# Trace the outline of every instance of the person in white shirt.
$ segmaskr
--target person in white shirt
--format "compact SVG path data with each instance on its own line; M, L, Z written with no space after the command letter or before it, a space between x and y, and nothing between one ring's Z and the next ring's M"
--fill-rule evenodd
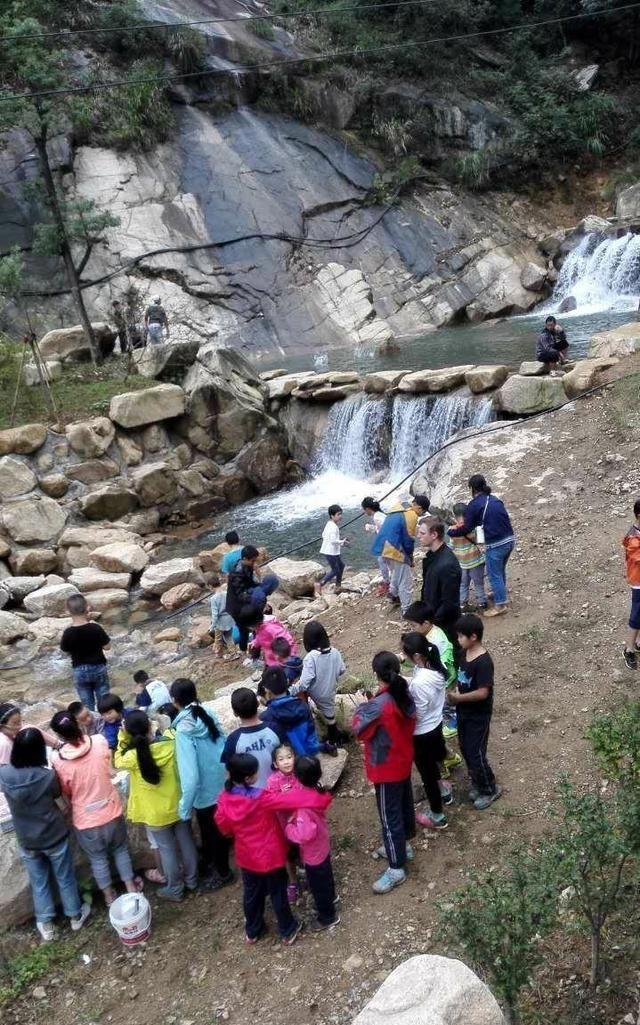
M414 731L414 762L422 779L430 808L430 814L416 814L416 821L425 828L442 830L447 827L447 819L443 811L439 764L447 754L442 732L442 722L445 697L446 673L436 646L429 643L424 635L414 632L402 635L403 654L415 667L408 687L416 706L416 719Z
M316 587L317 593L321 592L322 588L332 580L335 580L335 592L340 593L345 565L341 557L342 546L349 543L347 538L341 538L339 526L343 515L343 509L335 503L328 508L328 520L323 531L320 554L324 555L329 565L329 571L325 574Z
M378 534L386 518L386 514L382 510L379 502L371 497L366 497L362 500L361 505L366 521L364 526L365 532ZM383 597L389 592L390 578L390 570L387 562L382 556L378 556L377 561L382 580L381 584L377 587L375 593L377 597Z

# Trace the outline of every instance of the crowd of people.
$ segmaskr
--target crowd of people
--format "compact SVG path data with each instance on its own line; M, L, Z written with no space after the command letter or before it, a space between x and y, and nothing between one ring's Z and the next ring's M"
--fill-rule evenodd
M21 855L31 883L37 928L44 942L54 939L57 898L73 930L82 928L92 908L81 896L74 871L74 844L84 852L107 907L117 898L113 866L121 887L132 893L153 882L158 899L179 903L190 893L219 890L235 881L230 853L242 879L245 941L254 945L266 931L265 908L269 899L283 945L294 943L304 924L297 910L301 886L308 887L315 909L310 931L333 929L340 921L326 815L333 797L323 790L321 753L334 757L352 734L362 746L366 778L374 788L382 841L374 856L388 863L373 885L374 893L386 894L405 881L416 829L444 831L454 796L450 773L463 759L471 782L465 797L481 813L502 795L487 755L494 699L494 664L484 642L484 620L508 611L506 569L516 541L508 512L480 474L469 478L470 502L455 505L450 525L430 513L430 500L423 494L385 511L369 496L361 504L380 574L377 595L401 611L397 651L378 651L371 662L372 683L348 723L340 713L338 689L348 667L319 619L305 622L300 644L268 603L279 582L273 574L259 571L260 551L229 531L210 599L214 659L244 659L252 681L233 690L230 704L239 725L227 736L213 710L200 702L195 682L183 677L168 684L141 669L134 674L130 707L111 688L106 656L111 641L80 594L67 600L72 623L62 634L61 649L70 656L78 699L54 715L46 728L24 724L17 704L0 704L0 788L8 801ZM624 541L633 600L625 662L636 669L640 618L640 499L634 506L635 522ZM321 544L329 568L317 587L343 587L341 508L332 504ZM126 822L144 826L152 868L135 873ZM423 549L419 600L414 600L415 544ZM424 786L424 804L414 802L413 767Z

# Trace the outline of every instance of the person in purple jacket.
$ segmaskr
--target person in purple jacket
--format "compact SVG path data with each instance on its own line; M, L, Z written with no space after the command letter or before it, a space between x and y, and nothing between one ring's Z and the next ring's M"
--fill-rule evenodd
M450 528L447 534L451 537L460 537L471 534L475 529L477 541L484 549L486 570L493 591L494 607L483 612L484 617L494 617L507 612L508 595L506 580L506 565L516 543L514 531L507 511L502 501L492 494L484 476L475 473L468 481L473 498L466 508L463 526Z

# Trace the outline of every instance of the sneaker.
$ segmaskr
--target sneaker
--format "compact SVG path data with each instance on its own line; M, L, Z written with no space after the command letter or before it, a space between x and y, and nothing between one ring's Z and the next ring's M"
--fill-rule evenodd
M299 896L299 889L296 883L289 883L287 886L287 897L290 904L294 904L298 902Z
M439 780L439 787L443 805L448 806L454 803L453 789L451 785L443 780Z
M373 856L375 860L383 859L387 859L387 855L386 848L382 845L375 851ZM407 861L413 861L415 856L413 849L409 843L406 843L406 857Z
M214 892L233 882L235 877L231 870L226 876L221 876L217 871L213 871L202 878L199 885L199 889L204 892Z
M497 785L495 791L491 794L481 795L476 798L473 803L476 810L480 811L485 810L502 795L502 788Z
M166 887L161 887L156 891L156 895L159 899L164 900L169 902L180 903L184 900L184 894L179 895L170 890Z
M491 618L499 616L507 613L508 609L507 605L496 605L492 608L487 608L483 613L484 618Z
M82 905L80 913L78 916L70 918L70 923L72 931L77 931L81 929L89 916L91 912L91 905L85 902Z
M36 923L37 929L41 937L43 943L53 942L56 934L53 922L49 921L45 922L37 921Z
M303 928L303 921L298 921L293 932L286 937L282 938L282 944L286 946L290 946L294 944Z
M377 894L385 894L389 892L406 881L407 875L403 868L396 869L389 867L385 871L373 884L373 891Z
M456 767L461 764L462 760L461 756L457 753L454 752L453 754L450 754L443 760L442 765L445 769L450 770Z
M631 670L637 670L638 666L638 656L637 651L631 651L626 648L623 651L623 656L626 667Z
M328 923L322 923L317 918L313 920L309 927L309 931L315 934L332 929L339 924L341 920L339 915L336 914L333 920Z
M449 723L443 724L442 729L442 733L443 737L447 740L451 739L457 736L457 723L454 719Z
M468 795L468 799L473 803L481 796L478 788L472 786L469 790Z
M448 822L446 817L443 813L439 814L436 814L432 812L424 813L417 812L415 816L417 823L424 828L441 831L448 827Z
M242 666L245 667L253 666L254 659L253 661L253 659L249 657L245 657L242 662Z
M245 944L248 946L254 945L260 941L264 936L267 932L266 926L263 926L260 931L255 937L251 937L245 934Z

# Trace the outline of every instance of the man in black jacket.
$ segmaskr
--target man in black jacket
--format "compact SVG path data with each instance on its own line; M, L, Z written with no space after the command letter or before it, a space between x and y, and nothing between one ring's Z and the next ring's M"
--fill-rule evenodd
M434 623L444 630L456 650L457 640L455 625L461 614L459 597L461 580L461 567L453 551L444 543L445 525L438 517L430 516L422 520L418 527L418 538L420 546L428 550L423 562L422 601L435 610Z
M225 611L234 619L240 635L239 646L243 653L247 651L249 635L249 628L244 620L256 611L252 603L252 590L257 587L259 583L254 574L259 555L258 549L248 544L242 550L240 561L228 576Z

